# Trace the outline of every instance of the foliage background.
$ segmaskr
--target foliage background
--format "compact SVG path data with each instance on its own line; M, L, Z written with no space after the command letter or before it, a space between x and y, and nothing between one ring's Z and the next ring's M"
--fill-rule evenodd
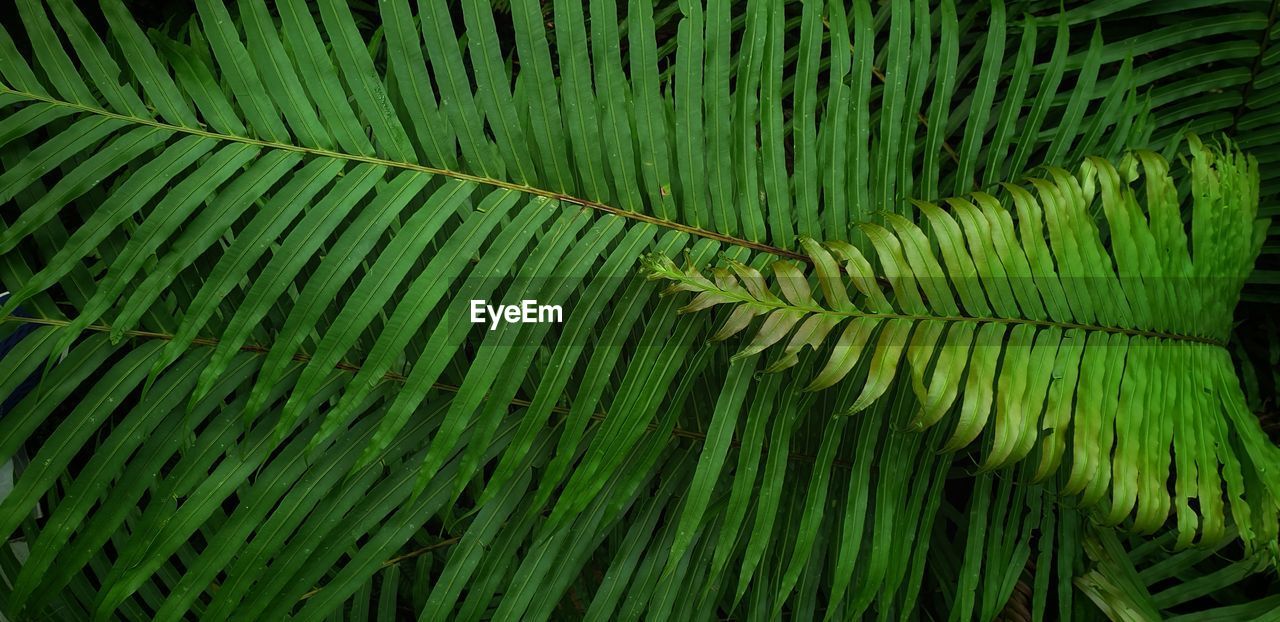
M851 183L848 220L869 219L881 205L908 211L907 197L935 199L1018 178L1043 163L1072 167L1085 155L1116 156L1131 146L1175 154L1180 132L1225 133L1260 160L1262 217L1280 212L1280 33L1276 2L1140 1L961 3L948 29L943 6L895 1L847 6L855 41L868 32L866 143L832 141L833 112L831 15L827 3L784 2L762 53L781 58L778 73L762 72L759 113L743 114L736 98L746 16L768 2L652 3L652 27L594 16L628 17L645 2L425 2L453 27L427 56L434 95L405 84L385 14L423 12L407 2L301 4L327 43L340 31L367 52L368 68L329 47L350 113L388 161L392 142L359 97L364 79L379 83L415 154L424 164L657 216L656 227L565 209L537 223L516 215L544 205L488 186L453 204L459 218L440 223L372 316L356 323L342 309L396 236L378 235L334 299L321 300L268 388L277 390L256 420L244 413L265 358L320 265L322 250L263 312L225 374L200 376L269 262L266 257L245 268L226 297L198 298L233 235L222 237L143 304L132 296L196 228L180 226L149 251L136 275L111 273L157 204L145 202L82 255L56 254L125 181L176 154L168 142L95 185L5 252L0 282L16 292L47 266L67 266L53 283L29 293L22 312L47 321L5 321L3 444L18 473L0 523L33 553L1 552L6 611L14 619L201 619L748 618L887 617L1012 619L1147 616L1248 619L1280 611L1275 575L1232 543L1174 552L1172 532L1147 538L1094 529L1047 485L1028 485L1019 469L976 474L974 454L936 455L940 435L905 436L889 429L899 401L845 423L826 417L844 396L802 396L787 376L760 376L703 341L714 321L681 316L633 274L636 247L688 248L708 261L717 248L697 237L663 237L670 230L719 233L719 250L761 262L743 229L687 211L692 203L739 206L740 177L700 173L694 162L759 165L768 231L751 242L785 250L810 214L824 238L846 237L815 207L837 162L863 167L871 181ZM441 348L430 329L443 320L443 304L385 362L362 395L352 390L413 277L426 271L475 208L511 210L485 238L489 257L506 247L526 255L490 269L474 247L445 284L453 291L514 290L536 245L552 264L578 257L590 271L528 287L566 286L584 312L564 326L504 336L534 345L506 350L475 330ZM127 2L172 74L174 57L203 62L237 124L254 115L229 63L212 52L218 24L249 41L253 67L268 66L241 16L264 2L218 3ZM1280 346L1273 305L1280 301L1280 231L1274 223L1241 305L1234 352L1253 408L1274 431ZM14 44L3 49L4 175L92 110L25 128L14 60L25 57L59 102L58 74L26 52L48 40L29 21L45 4L25 1L0 21ZM666 128L668 138L705 132L702 145L669 148L670 186L618 174L612 144L577 135L569 112L594 109L598 136L619 127L645 162L641 119ZM355 466L419 360L439 359L438 375L379 460ZM118 134L85 143L63 163L4 197L5 228ZM71 2L48 2L52 28L89 83L90 108L120 112L73 39ZM122 83L153 102L99 7L85 6L82 24L107 42L99 53L124 69ZM474 102L424 126L413 111L440 96L444 67L454 68ZM461 142L468 123L482 125L485 157L433 160L422 137L436 131ZM307 373L307 360L339 324L355 331L336 374ZM305 164L325 157L308 152L226 229L239 232ZM275 99L289 131L272 141L306 143L301 125L265 71L263 99ZM168 347L195 301L211 306L196 342ZM94 323L55 366L42 366L77 317ZM502 126L527 130L526 160L500 149ZM425 181L406 215L435 206L425 196L448 185L447 174ZM950 101L934 93L948 49L955 65ZM1056 60L1062 80L1043 100L1038 130L1027 130ZM553 112L565 120L545 143L531 133ZM472 424L451 442L436 429L449 420ZM758 127L762 146L742 149L732 139ZM300 426L276 437L276 420L305 413ZM186 405L197 382L214 393L200 407ZM629 61L639 48L651 82L641 83ZM562 49L595 63L577 76ZM173 363L144 394L155 359ZM901 27L916 11L929 14L929 28ZM377 185L420 183L379 170ZM44 374L44 392L21 388L28 375ZM282 234L268 257L297 251ZM572 171L556 182L550 169L561 156ZM597 55L616 59L618 74L601 73ZM100 378L126 378L116 392L95 384ZM509 79L504 100L485 75ZM179 83L184 100L200 97L192 83ZM681 108L694 84L707 96ZM153 426L130 445L130 425ZM322 110L312 83L301 99ZM691 14L727 31L700 30ZM288 38L274 8L262 12ZM251 121L243 134L266 139ZM602 86L621 77L625 92Z

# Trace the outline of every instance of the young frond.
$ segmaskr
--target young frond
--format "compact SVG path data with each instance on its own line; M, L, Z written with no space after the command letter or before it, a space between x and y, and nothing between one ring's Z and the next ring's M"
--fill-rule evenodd
M762 319L735 358L776 350L767 372L795 366L806 347L822 352L826 361L804 388L812 392L854 379L861 392L842 416L860 412L885 395L904 364L917 403L905 427L921 431L955 413L944 450L956 451L988 432L981 469L990 470L1029 458L1037 464L1032 480L1044 480L1064 462L1071 468L1062 492L1076 495L1104 524L1117 525L1131 517L1134 531L1153 532L1175 514L1182 544L1221 541L1233 519L1246 546L1276 550L1280 455L1248 411L1226 346L1234 307L1260 248L1269 221L1257 219L1257 164L1234 148L1207 146L1189 137L1190 200L1188 238L1166 161L1150 151L1127 154L1116 167L1105 159L1087 158L1075 176L1055 167L1024 185L1004 184L1005 201L983 192L945 201L947 208L917 201L924 227L893 213L859 227L874 250L875 266L855 244L801 239L811 270L785 259L771 263L772 280L751 266L730 259L709 272L655 253L643 261L649 278L673 281L666 291L696 294L680 311L693 313L722 304L732 309L712 340L726 340ZM1103 230L1090 213L1101 211Z

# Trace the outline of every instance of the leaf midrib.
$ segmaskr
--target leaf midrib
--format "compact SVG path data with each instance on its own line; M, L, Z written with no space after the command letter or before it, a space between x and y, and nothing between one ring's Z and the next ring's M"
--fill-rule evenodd
M437 175L507 189L577 205L636 221L648 223L700 237L775 255L808 262L808 257L798 252L717 232L571 195L533 186L511 182L490 177L413 163L348 153L221 133L128 115L35 93L19 90L0 84L0 92L31 100L168 131L298 153Z
M1224 343L1211 338L1122 327L1111 327L1098 325L1023 318L1011 318L987 316L965 316L927 315L903 313L884 313L861 311L839 311L819 306L797 305L781 300L760 300L745 293L717 288L712 289L692 279L678 278L676 280L697 285L700 291L712 291L734 300L734 304L748 304L760 307L766 307L775 311L794 311L808 315L817 314L847 318L859 318L891 320L898 319L916 322L936 321L954 323L965 322L981 324L986 323L996 323L1010 325L1029 325L1044 328L1058 328L1064 330L1078 330L1119 334L1197 343L1224 348Z
M666 219L551 190L453 170L369 156L365 156L209 131L129 115L16 89L0 84L0 93L7 93L31 100L173 132L311 155L438 175L552 199L586 207L625 218L775 255L810 263L810 258L801 253L712 231ZM928 321L1019 324L1120 334L1199 343L1225 348L1224 342L1209 338L1129 328L1030 319L970 316L946 316L860 312L841 312L823 308L764 302L748 297L741 297L741 302L811 313L877 319L902 319L918 322ZM725 291L726 296L740 297L733 293Z
M15 315L0 316L0 324L9 322L62 329L70 325L73 320ZM121 332L124 337L131 338L171 341L176 337L168 333L135 329L129 329ZM675 426L670 431L670 436L705 443L706 433ZM240 345L238 351L263 356L271 350L270 346L251 344ZM191 345L211 348L215 348L221 343L220 339L209 337L196 337L191 340ZM814 455L788 451L787 459L794 462L811 463L817 459ZM408 379L407 375L387 370L379 379L403 384ZM356 374L362 369L361 365L344 362L334 365L335 370ZM106 324L90 324L82 330L111 334L115 327ZM458 393L462 387L434 381L431 388L450 393ZM527 407L533 404L532 400L519 397L514 397L507 402L514 407ZM291 356L291 360L301 363L308 363L312 358L309 353L299 352ZM563 415L570 415L571 407L553 404L550 411ZM606 411L595 410L588 416L595 421L603 421L609 416ZM832 464L842 468L849 468L851 463L837 458ZM652 432L658 429L657 424L649 423L645 429ZM731 447L739 447L737 440L731 443Z

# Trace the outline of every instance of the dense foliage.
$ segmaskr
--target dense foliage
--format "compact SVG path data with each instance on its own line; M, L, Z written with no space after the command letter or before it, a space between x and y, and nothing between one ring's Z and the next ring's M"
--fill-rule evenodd
M637 619L1273 619L1279 612L1280 449L1270 439L1280 358L1274 315L1280 234L1266 219L1280 212L1280 2L1007 1L729 0L262 0L163 2L20 0L0 20L0 288L13 291L0 302L0 456L13 471L0 505L0 612L10 620ZM564 323L471 324L471 300L563 304ZM661 297L662 279L695 294Z

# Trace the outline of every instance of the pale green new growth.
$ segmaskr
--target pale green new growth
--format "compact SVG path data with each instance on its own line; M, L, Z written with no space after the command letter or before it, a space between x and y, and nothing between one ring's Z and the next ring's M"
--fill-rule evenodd
M1078 495L1104 524L1118 524L1132 516L1135 531L1154 532L1175 512L1182 546L1199 531L1207 543L1225 537L1228 507L1245 545L1276 549L1280 457L1247 409L1225 344L1240 291L1259 250L1268 222L1257 219L1257 163L1233 148L1206 147L1192 135L1190 142L1190 240L1186 234L1166 161L1142 150L1125 156L1116 167L1102 158L1087 158L1075 176L1054 167L1025 187L1004 183L1004 201L984 192L946 200L947 208L916 201L928 230L894 213L859 227L874 250L874 265L854 243L800 240L813 266L807 271L785 259L772 263L773 289L761 271L731 259L712 269L710 278L691 263L681 268L663 254L644 260L649 277L674 281L666 292L695 292L684 313L726 304L732 309L712 340L725 340L762 319L735 359L777 349L768 372L796 366L805 347L820 351L825 363L805 388L812 392L849 380L859 396L840 416L858 413L886 394L904 361L917 406L906 426L918 431L946 420L950 433L945 450L963 449L987 430L982 470L1030 458L1037 463L1034 480L1044 479L1065 460L1071 471L1062 492ZM1101 231L1091 215L1097 211L1107 230ZM1173 499L1166 482L1175 473Z

